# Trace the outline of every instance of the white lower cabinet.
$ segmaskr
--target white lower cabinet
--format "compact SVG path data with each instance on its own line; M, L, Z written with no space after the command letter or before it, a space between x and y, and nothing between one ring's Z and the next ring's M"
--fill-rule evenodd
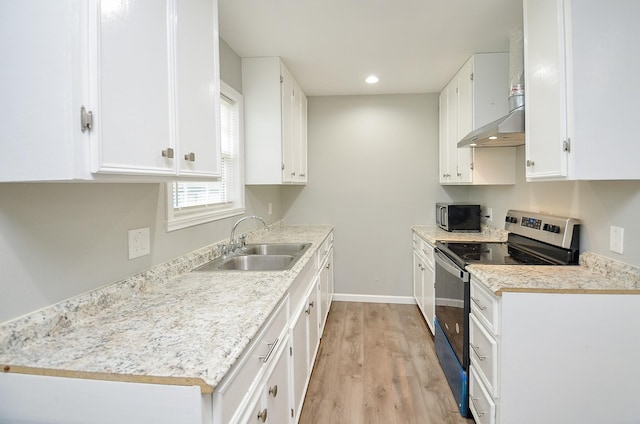
M637 365L637 359L640 355L640 339L637 335L637 312L640 308L640 296L621 294L504 292L498 297L472 276L470 289L471 305L469 338L470 344L470 381L469 386L470 408L477 423L520 424L547 423L551 424L580 423L637 423L637 394L640 389L640 369Z
M322 327L330 308L333 292L332 245L333 236L332 232L296 278L283 298L236 362L212 393L201 393L201 386L185 386L93 380L12 373L0 373L0 422L61 423L80 422L89 424L126 423L244 424L254 423L290 424L298 421L312 370L318 351Z
M320 264L319 269L319 307L318 305L319 320L320 338L322 336L328 315L334 291L333 276L333 238L331 235L323 244L318 253L319 257L318 262Z
M276 354L273 364L267 372L264 381L259 384L251 400L249 405L239 423L245 424L256 423L272 423L277 424L289 422L290 418L289 375L289 356L288 352L289 340L287 335L283 342L281 347Z
M318 277L316 278L308 290L303 302L294 315L291 328L292 376L291 380L293 393L293 415L295 418L294 422L298 421L317 352L319 344L319 316L317 307L319 303Z
M424 317L431 332L434 334L435 306L435 280L433 252L434 248L428 243L414 233L413 238L413 243L414 247L413 254L413 275L414 297L419 308Z

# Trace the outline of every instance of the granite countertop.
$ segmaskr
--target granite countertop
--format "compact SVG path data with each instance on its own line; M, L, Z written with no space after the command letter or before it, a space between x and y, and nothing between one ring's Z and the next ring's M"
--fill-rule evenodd
M203 393L211 393L236 361L273 310L281 301L296 277L316 252L332 229L329 225L282 226L249 238L249 242L311 242L312 246L289 271L277 272L250 272L236 271L214 272L187 272L217 255L216 247L210 247L208 256L199 251L190 258L184 258L162 268L168 275L165 279L158 271L110 286L106 292L97 291L46 309L25 318L13 321L0 327L0 362L6 371L62 376L200 386ZM175 272L176 264L180 264L182 271ZM40 325L37 321L46 321L48 325Z
M486 265L478 264L470 265L466 268L476 280L498 295L507 292L603 294L640 294L640 268L589 252L580 252L580 266L538 266L516 265ZM437 240L450 241L506 241L508 232L483 225L481 233L449 233L433 225L417 225L412 227L413 231L434 246Z
M483 225L482 226L481 232L462 233L454 232L448 232L435 225L413 225L412 230L422 238L432 245L435 245L436 241L461 241L459 242L470 241L497 242L503 242L507 240L507 231Z

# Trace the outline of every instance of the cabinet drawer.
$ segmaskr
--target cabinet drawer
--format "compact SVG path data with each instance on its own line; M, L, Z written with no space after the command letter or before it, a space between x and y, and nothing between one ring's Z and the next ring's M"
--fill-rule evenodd
M498 345L496 341L484 326L479 321L475 313L470 313L470 324L469 336L470 350L470 358L472 363L477 366L478 374L483 378L488 390L493 396L497 396L498 372Z
M475 419L478 424L495 424L496 420L496 408L495 403L476 372L474 365L470 365L469 395L470 401L469 406Z
M470 290L471 309L489 330L496 335L500 334L499 323L499 301L496 296L489 292L483 285L472 278Z
M214 410L218 410L221 422L230 422L237 409L242 407L244 399L264 372L265 364L270 362L274 353L278 350L288 325L288 304L289 298L287 297L281 303L267 322L254 341L247 349L241 358L227 375L224 381L215 392L215 403Z
M418 254L422 258L433 268L434 256L434 248L427 242L415 233L413 235L413 245L414 249Z
M330 250L333 243L333 233L332 231L324 241L321 246L318 250L317 255L318 255L317 260L317 265L319 271L322 266L324 266L324 262L328 256Z

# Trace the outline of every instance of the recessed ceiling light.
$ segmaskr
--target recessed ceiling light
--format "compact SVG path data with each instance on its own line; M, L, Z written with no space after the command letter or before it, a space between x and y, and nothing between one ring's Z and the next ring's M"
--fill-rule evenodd
M471 142L470 147L474 147L478 145L476 143L472 143Z
M366 78L365 82L369 84L374 84L378 82L379 82L379 78L375 75L371 75Z
M490 136L489 139L491 140L495 140L499 137L495 136Z

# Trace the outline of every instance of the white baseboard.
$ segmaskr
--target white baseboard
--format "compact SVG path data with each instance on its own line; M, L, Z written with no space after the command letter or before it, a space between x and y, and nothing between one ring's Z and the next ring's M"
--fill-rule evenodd
M415 299L411 296L395 296L373 295L353 294L335 293L333 296L333 301L342 302L352 302L375 303L382 303L405 304L416 304Z

